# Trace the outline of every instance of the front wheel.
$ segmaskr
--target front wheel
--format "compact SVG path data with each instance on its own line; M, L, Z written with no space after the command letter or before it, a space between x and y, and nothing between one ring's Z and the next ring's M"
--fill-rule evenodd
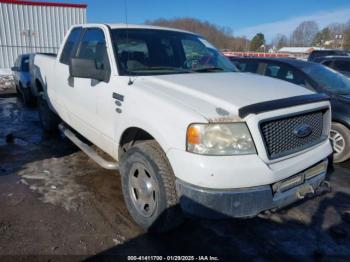
M179 225L182 221L182 214L178 202L175 183L175 177L171 167L165 154L155 140L148 140L136 144L123 154L121 160L120 170L122 182L122 188L125 201L128 208L129 212L137 224L147 231L158 232L164 232L170 230Z
M334 163L338 163L343 162L349 159L350 157L350 132L348 128L343 125L339 123L333 122L332 125L330 133L330 139L332 143L334 153L333 158Z

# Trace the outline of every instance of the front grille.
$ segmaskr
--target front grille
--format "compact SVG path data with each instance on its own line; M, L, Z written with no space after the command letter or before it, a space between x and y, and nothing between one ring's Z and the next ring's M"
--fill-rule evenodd
M323 121L324 111L316 111L312 112L304 113L287 117L266 120L260 123L260 128L267 152L270 159L275 159L281 157L303 150L316 144L324 139L323 132ZM311 129L311 133L303 137L295 134L299 127L308 125Z

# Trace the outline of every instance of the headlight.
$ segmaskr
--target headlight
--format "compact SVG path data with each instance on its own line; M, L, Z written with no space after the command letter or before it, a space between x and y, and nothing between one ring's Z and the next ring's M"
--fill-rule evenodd
M245 123L221 123L219 124L193 124L188 127L187 134L187 151L194 153L206 155L231 155L252 154L256 154L255 146L249 131Z

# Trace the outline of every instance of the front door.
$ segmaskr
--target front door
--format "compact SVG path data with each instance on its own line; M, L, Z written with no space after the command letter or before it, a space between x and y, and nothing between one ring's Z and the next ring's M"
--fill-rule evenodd
M70 90L71 94L68 105L70 117L78 130L87 138L96 145L104 148L108 145L107 141L112 139L114 129L110 131L108 127L113 127L112 123L108 124L104 123L105 118L101 117L99 113L100 109L99 107L103 107L104 103L101 103L101 99L104 100L102 96L106 95L110 98L105 103L112 102L113 104L111 87L108 83L88 78L81 78L75 77L70 80ZM110 64L107 52L105 35L102 29L98 28L86 28L84 31L77 49L75 58L94 60L96 65L97 69L104 70L110 74Z

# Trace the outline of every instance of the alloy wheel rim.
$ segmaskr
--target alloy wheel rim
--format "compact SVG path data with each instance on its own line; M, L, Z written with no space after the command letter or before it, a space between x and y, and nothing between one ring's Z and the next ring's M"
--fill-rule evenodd
M331 130L330 133L330 140L331 140L334 153L337 155L341 154L345 149L345 138L338 132L334 130Z
M129 182L129 190L132 202L139 213L146 217L152 216L156 208L157 204L157 195L158 187L155 179L151 173L146 168L142 163L135 163L131 169L130 173Z

